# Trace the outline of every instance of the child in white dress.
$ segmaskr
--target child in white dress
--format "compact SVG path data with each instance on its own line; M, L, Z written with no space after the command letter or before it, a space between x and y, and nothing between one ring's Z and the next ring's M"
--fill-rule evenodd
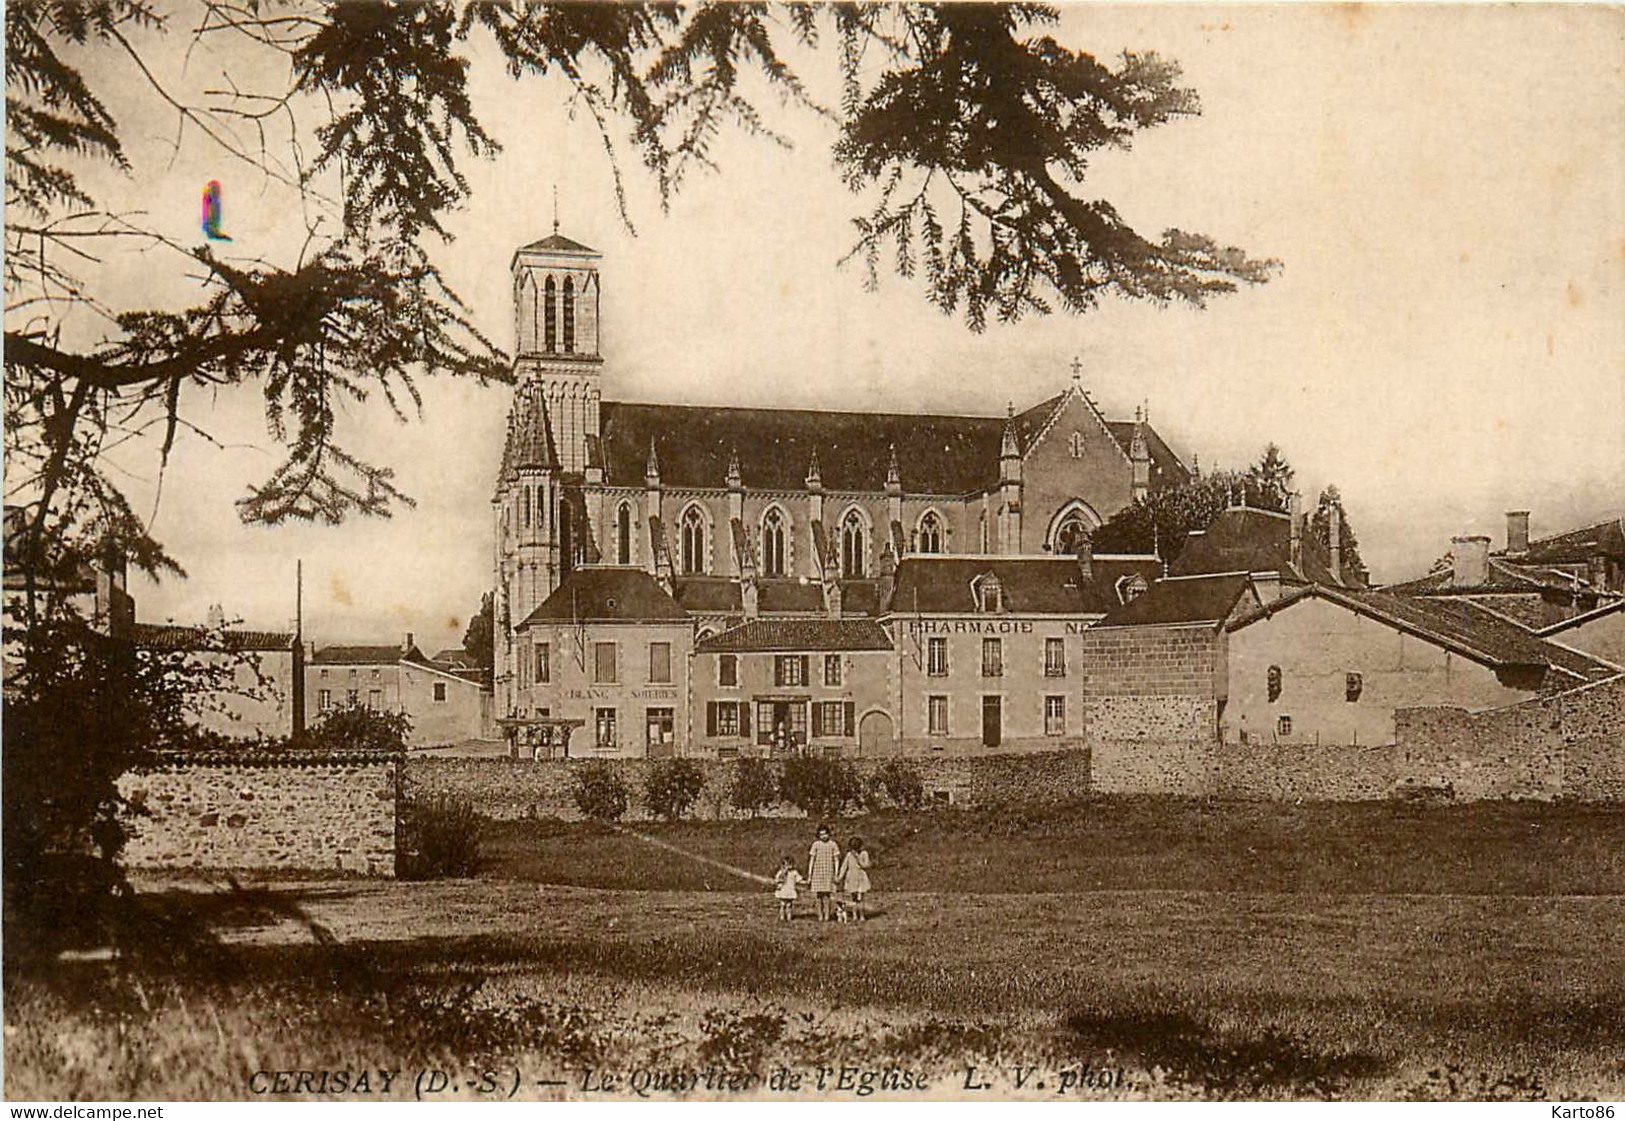
M863 906L865 897L872 887L867 872L871 862L861 837L852 837L841 866L839 878L848 897L853 921L864 922Z
M798 894L797 888L802 881L802 877L791 861L790 857L786 856L781 859L781 864L775 876L775 897L779 902L779 921L791 921L793 916L793 906Z

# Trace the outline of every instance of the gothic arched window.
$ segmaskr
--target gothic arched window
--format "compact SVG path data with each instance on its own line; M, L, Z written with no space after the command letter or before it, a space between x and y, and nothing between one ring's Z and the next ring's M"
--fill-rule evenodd
M545 285L544 308L543 312L544 324L544 349L548 352L553 352L557 349L556 320L556 285L553 276L548 276Z
M705 570L705 526L703 516L698 508L691 506L683 514L680 527L682 568L685 574L702 574Z
M864 575L865 543L865 530L863 521L856 509L848 511L843 521L841 533L842 551L842 573L847 578L860 578Z
M934 512L928 512L921 519L918 530L918 552L934 554L943 552L943 534L941 522Z
M617 563L628 566L631 562L632 542L632 530L631 509L629 504L623 502L618 509L617 518Z
M545 487L537 487L535 494L535 525L539 529L545 525L545 501L547 492Z
M572 278L566 278L563 290L563 311L562 322L563 350L567 353L573 353L575 340L575 290Z
M771 577L779 577L785 575L786 565L786 547L784 521L780 513L776 508L768 511L764 518L761 538L762 544L762 560L764 575Z
M1091 527L1081 515L1074 514L1065 519L1056 530L1054 546L1054 552L1063 555L1079 555L1089 546L1091 539Z
M523 488L521 497L522 517L522 523L523 527L529 529L532 523L531 518L531 488L527 486Z

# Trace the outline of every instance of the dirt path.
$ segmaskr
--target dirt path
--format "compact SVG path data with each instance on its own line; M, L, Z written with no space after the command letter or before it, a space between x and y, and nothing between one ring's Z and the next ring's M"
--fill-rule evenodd
M638 832L625 826L615 826L619 832L655 847L686 858L696 863L712 867L731 875L769 886L775 882L771 877L757 874L736 866L688 851L658 838Z

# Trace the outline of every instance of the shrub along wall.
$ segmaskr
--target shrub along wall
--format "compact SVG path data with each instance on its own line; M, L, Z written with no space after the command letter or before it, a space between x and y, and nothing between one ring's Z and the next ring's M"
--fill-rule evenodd
M127 821L132 834L122 857L127 868L192 868L218 870L338 871L389 877L395 872L397 764L393 757L369 753L305 755L242 752L173 757L159 766L123 775L119 789L141 810Z
M412 758L403 767L403 799L414 803L442 796L468 800L483 815L500 821L543 816L576 821L582 817L572 797L572 775L589 760L515 761L504 759ZM972 807L1060 801L1084 795L1089 791L1089 752L1075 750L968 757L912 757L905 761L922 776L927 802ZM706 783L689 817L712 820L740 816L730 805L729 793L737 763L697 758ZM627 759L613 761L629 790L627 821L648 820L642 792L648 771L659 760ZM867 781L888 759L850 760L862 780ZM800 816L800 811L783 803L767 809L766 816Z

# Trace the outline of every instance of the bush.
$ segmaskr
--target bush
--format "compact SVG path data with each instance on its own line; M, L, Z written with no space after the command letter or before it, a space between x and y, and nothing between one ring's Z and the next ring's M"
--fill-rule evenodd
M481 818L471 804L463 800L441 797L429 803L409 805L403 816L401 844L400 873L403 877L419 879L472 876L478 867Z
M608 822L620 821L628 807L628 788L617 767L605 760L594 760L583 765L574 775L572 781L572 794L577 808L586 818Z
M376 710L358 704L330 710L308 728L304 736L293 741L291 745L297 749L337 752L364 751L402 752L406 750L411 720L405 713Z
M919 810L925 803L925 793L922 779L917 770L900 760L893 759L886 762L876 770L871 779L871 787L882 793L891 804L902 810Z
M672 758L655 763L648 771L645 783L645 804L651 814L669 821L680 819L692 806L705 786L705 775L698 763L688 759Z
M757 817L762 810L774 804L779 799L779 785L771 768L765 759L747 757L738 761L730 788L730 802L735 809L746 812L751 818Z
M848 763L822 757L809 756L792 758L786 762L779 786L781 797L814 817L837 815L850 805L862 808L861 784L854 768Z

